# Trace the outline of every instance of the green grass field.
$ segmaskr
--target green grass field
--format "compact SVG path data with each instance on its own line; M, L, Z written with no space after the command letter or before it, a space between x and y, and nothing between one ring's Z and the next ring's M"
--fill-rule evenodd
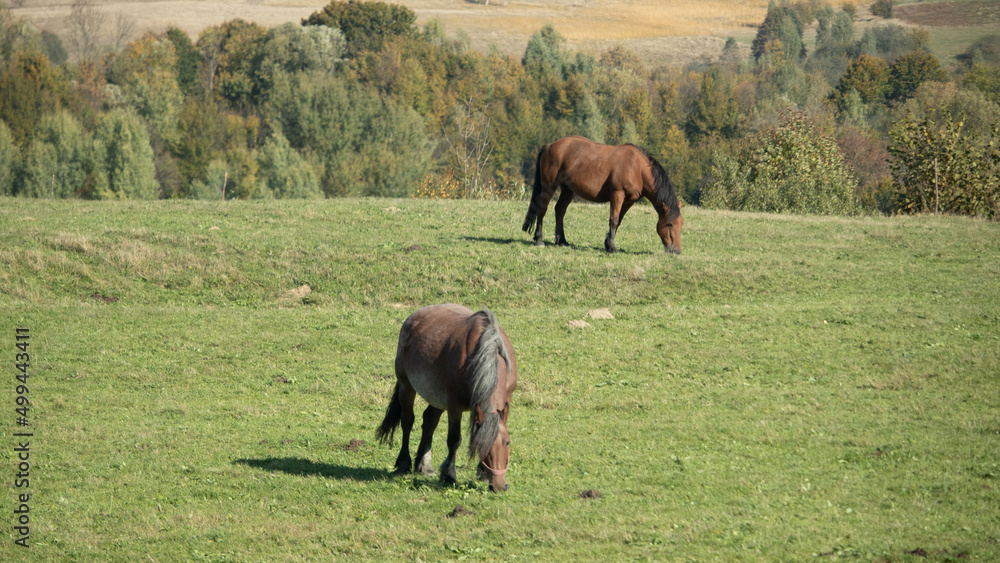
M1 394L0 507L4 516L0 558L10 560L253 561L338 559L411 561L756 560L992 561L1000 557L1000 224L954 217L842 218L754 215L685 208L684 255L666 255L654 231L655 216L647 205L633 208L618 234L619 254L603 253L607 207L574 204L566 217L571 248L534 248L520 229L526 202L379 200L105 203L0 198L0 352L4 375ZM392 362L400 323L416 308L441 301L491 307L512 339L521 371L509 423L513 442L508 493L490 494L463 457L456 488L441 487L434 476L391 477L396 448L376 444L373 437L392 387ZM16 426L16 326L30 329L29 427ZM30 487L15 488L17 431L30 428ZM16 494L30 492L30 549L15 545ZM439 428L433 462L444 460L444 429ZM599 307L611 310L614 320L586 317ZM590 328L567 328L571 320L587 320ZM471 513L449 517L459 504ZM601 498L580 498L593 488Z

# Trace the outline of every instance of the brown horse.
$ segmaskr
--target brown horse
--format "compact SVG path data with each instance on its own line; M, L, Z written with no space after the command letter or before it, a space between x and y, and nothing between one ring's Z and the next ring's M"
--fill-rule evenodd
M517 373L516 361L511 343L492 312L486 308L475 313L459 304L425 306L408 317L401 328L395 361L396 385L384 418L375 435L380 441L391 443L397 424L402 427L402 445L395 464L397 474L411 472L409 440L414 421L414 401L417 393L429 404L423 414L422 436L417 449L415 471L432 475L431 448L433 433L444 411L448 411L447 456L440 469L440 480L448 485L456 482L455 457L461 438L461 415L470 410L469 456L479 455L478 476L488 481L491 491L498 492L507 490L505 475L509 461L510 439L507 427L511 396L516 387Z
M593 202L610 202L609 230L605 242L607 252L615 252L615 234L625 214L635 202L645 196L651 203L659 216L656 229L667 252L681 254L680 236L683 219L680 213L681 203L667 174L660 164L645 150L630 144L613 146L600 144L577 135L560 139L543 147L538 154L536 172L531 201L522 229L527 232L535 223L534 245L544 246L542 224L549 203L557 188L562 187L556 206L556 222L555 241L557 245L568 246L563 227L563 218L574 194Z

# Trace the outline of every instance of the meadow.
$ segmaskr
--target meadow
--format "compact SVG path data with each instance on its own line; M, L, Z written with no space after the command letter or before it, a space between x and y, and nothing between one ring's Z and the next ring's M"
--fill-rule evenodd
M606 206L572 205L566 220L571 248L535 248L520 227L527 203L404 199L244 202L86 202L3 198L0 212L0 356L4 360L0 504L5 517L0 554L10 560L294 561L323 559L416 561L689 560L801 561L846 558L885 561L988 561L1000 558L1000 417L1000 225L966 218L928 216L847 218L745 214L686 207L682 256L666 255L654 231L655 216L648 205L634 207L618 233L619 254L605 254ZM513 441L508 493L490 494L465 458L460 460L457 487L443 487L435 477L391 475L397 448L376 443L373 436L393 386L392 365L399 325L417 307L443 301L491 307L512 339L521 371L509 421ZM16 326L30 330L30 487L15 489L16 453ZM15 545L15 499L26 490L30 495L30 549ZM438 429L434 464L444 460L444 432ZM613 319L587 316L606 307Z

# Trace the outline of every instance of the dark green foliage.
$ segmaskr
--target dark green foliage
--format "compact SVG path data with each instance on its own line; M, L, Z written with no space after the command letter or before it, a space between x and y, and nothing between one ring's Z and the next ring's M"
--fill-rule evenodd
M187 33L175 27L171 27L166 31L166 36L173 44L176 55L176 66L175 70L178 84L182 93L186 96L191 94L197 82L197 73L201 61L201 57Z
M339 29L346 40L348 52L352 57L366 51L377 51L381 49L385 41L392 37L410 35L416 32L416 15L409 7L377 1L366 1L350 0L346 2L334 0L320 11L314 13L302 21L303 25L323 25Z
M60 37L54 33L44 29L41 33L41 46L44 53L52 65L62 65L68 58L68 54Z
M0 74L0 118L9 126L16 145L26 147L41 116L52 113L63 104L62 100L67 94L67 85L59 79L44 54L36 51L20 51L15 54L6 71Z
M148 132L138 116L125 110L113 110L103 116L95 132L94 139L96 162L94 166L96 177L89 196L99 199L156 199L160 194L153 162L153 152L149 142Z
M716 134L726 138L731 138L736 135L738 119L738 108L732 96L733 92L733 77L719 67L712 67L702 76L700 88L692 111L686 125L689 136L696 139Z
M861 38L855 45L851 53L853 57L865 54L879 57L891 62L903 54L911 51L919 47L917 39L920 35L894 24L885 26L866 28Z
M259 76L263 47L266 41L267 31L256 23L248 23L241 20L232 20L221 25L206 29L201 33L197 45L202 57L207 81L203 86L236 108L247 110L259 102L262 91Z
M889 67L887 98L892 101L904 100L912 95L920 84L925 81L943 82L949 79L936 58L928 52L923 50L914 50L899 57Z
M859 211L855 198L856 181L850 171L836 142L816 129L804 114L793 113L783 117L779 127L768 129L750 137L734 157L721 154L715 156L711 173L714 181L702 194L702 205L710 208L785 213L850 214Z
M18 148L16 145L8 127L3 121L0 121L0 196L9 195L13 195L13 182L15 169L15 165L18 161L20 157Z
M771 41L779 40L787 59L799 61L805 58L806 50L803 40L803 24L797 13L791 6L786 5L778 6L773 4L769 7L764 21L759 28L751 46L752 55L759 60L767 51L767 46Z
M431 151L430 143L424 130L424 122L416 112L389 100L383 99L370 89L347 83L343 80L305 74L299 74L277 83L265 108L266 117L288 140L292 146L310 155L322 165L321 184L326 195L383 195L406 196L429 169Z
M934 115L915 120L912 115L898 122L891 131L890 164L897 189L897 204L903 212L939 212L967 214L995 218L1000 212L1000 137L996 123L988 136L973 136L963 132L963 123L948 114L942 116Z
M1000 104L1000 34L991 34L979 39L957 58L967 70L963 80L963 84L977 88L991 100L996 103Z
M76 119L64 110L45 117L41 119L25 153L17 195L33 197L71 198L83 195L84 185L88 175L88 168L92 168L93 164L87 160L93 157L90 139Z
M522 60L522 64L529 75L537 80L550 79L564 79L568 65L568 56L562 48L566 41L551 24L546 24L543 28L533 34L528 43Z
M963 84L977 89L995 103L1000 104L1000 65L994 65L984 62L975 62L963 78Z
M866 104L879 103L883 101L889 86L888 79L889 75L887 66L884 60L870 55L861 55L850 63L847 70L838 83L829 97L842 112L845 108L847 100L853 92L857 94L861 102Z
M276 133L259 149L257 156L260 177L269 194L279 198L309 198L322 197L322 192L317 178L312 168L289 144L283 135Z
M892 18L893 12L894 0L876 0L871 4L870 10L873 15L886 19Z

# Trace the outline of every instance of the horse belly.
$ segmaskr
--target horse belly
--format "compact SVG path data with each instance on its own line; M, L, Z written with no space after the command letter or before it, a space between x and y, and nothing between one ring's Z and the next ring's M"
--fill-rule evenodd
M436 369L431 366L423 365L407 366L406 374L410 384L418 394L430 405L443 410L447 410L448 404L448 393L442 382L444 378Z

